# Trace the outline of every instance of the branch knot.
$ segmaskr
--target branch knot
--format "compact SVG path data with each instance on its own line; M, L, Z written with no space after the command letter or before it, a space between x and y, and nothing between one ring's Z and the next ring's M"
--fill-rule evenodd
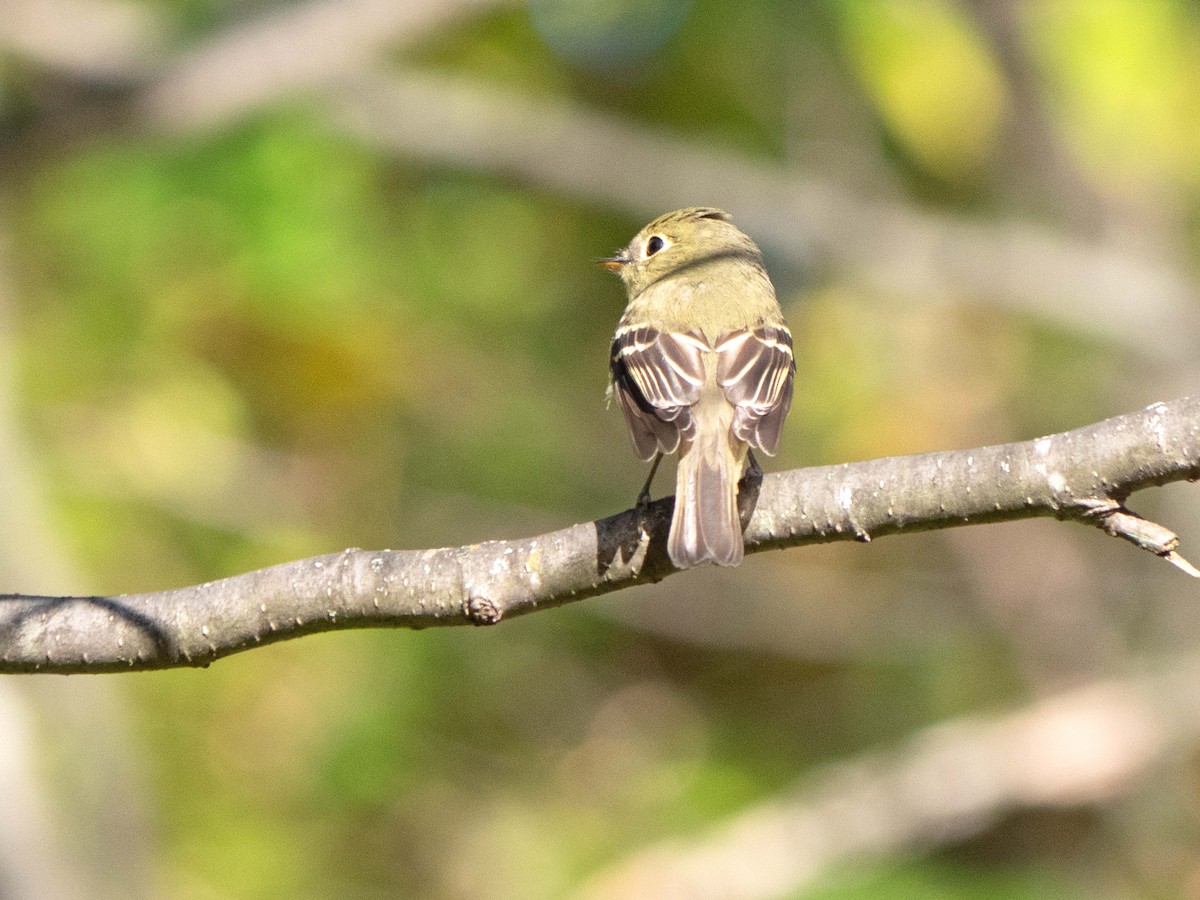
M472 595L468 599L464 609L466 615L472 624L479 626L494 625L502 619L502 611L491 599L481 595Z

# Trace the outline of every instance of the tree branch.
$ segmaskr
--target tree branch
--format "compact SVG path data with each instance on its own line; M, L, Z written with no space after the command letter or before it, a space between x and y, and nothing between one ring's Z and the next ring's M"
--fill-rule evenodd
M1142 249L1078 238L1017 220L989 222L863 196L828 178L803 177L753 158L567 103L547 102L459 76L379 66L382 52L410 45L441 28L512 0L307 0L237 24L185 53L171 57L164 24L119 0L72 0L71 14L54 28L46 24L45 0L0 0L0 45L14 45L41 62L120 81L119 72L140 83L131 103L142 126L177 131L216 128L295 94L310 94L329 107L330 120L357 138L393 152L432 162L497 173L649 217L692 198L734 209L742 226L767 249L806 266L825 260L885 287L915 296L977 296L1010 310L1025 311L1168 362L1193 359L1197 287L1178 263ZM75 27L86 16L104 20L101 29ZM23 33L26 22L38 22L36 42ZM85 65L66 62L76 57L96 58Z
M695 197L737 212L738 223L766 249L807 267L821 260L849 270L886 289L921 298L967 296L987 298L1001 308L1024 311L1167 361L1191 360L1197 326L1196 287L1178 268L1116 245L1081 240L1021 221L986 222L862 196L828 179L809 177L700 142L567 103L540 100L459 77L406 69L394 72L358 71L328 82L326 96L330 120L361 141L433 163L501 174L575 197L618 206L647 218ZM1147 320L1163 324L1155 328L1142 327Z
M0 596L0 672L103 672L206 665L215 659L265 643L341 628L484 624L666 577L673 571L664 548L673 500L665 497L641 513L635 510L531 538L423 551L366 551L357 549L289 563L201 585L154 593L105 597ZM1041 516L1078 520L1127 539L1197 575L1176 552L1176 535L1131 513L1123 503L1135 490L1200 476L1200 400L1199 396L1163 403L1079 429L1026 442L787 471L743 487L743 512L754 511L746 530L747 552L843 540L867 541L890 534Z
M180 129L205 129L228 124L266 105L323 84L402 44L410 45L458 21L513 0L358 0L307 0L273 9L255 21L229 28L202 45L172 61L143 92L138 103L158 126Z
M701 896L753 900L802 895L839 867L910 856L978 835L1012 809L1098 805L1119 796L1171 752L1194 741L1199 730L1197 682L1200 660L1193 655L1172 659L1149 674L1120 681L1095 682L1003 715L963 718L931 726L897 747L848 759L811 774L801 785L719 822L691 840L652 844L597 875L576 896L583 900L624 900L635 897L686 898Z

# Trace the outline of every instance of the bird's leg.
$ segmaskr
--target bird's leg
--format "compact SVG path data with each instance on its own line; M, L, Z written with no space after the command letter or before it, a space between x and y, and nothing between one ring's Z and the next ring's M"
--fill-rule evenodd
M752 449L748 449L747 453L748 465L747 474L754 480L761 481L764 474Z
M639 511L644 511L651 503L650 489L658 467L661 461L663 455L660 450L655 456L647 479L643 487L638 496L635 504Z
M751 448L747 451L748 468L739 482L739 492L738 499L739 515L744 527L748 522L756 506L764 474Z

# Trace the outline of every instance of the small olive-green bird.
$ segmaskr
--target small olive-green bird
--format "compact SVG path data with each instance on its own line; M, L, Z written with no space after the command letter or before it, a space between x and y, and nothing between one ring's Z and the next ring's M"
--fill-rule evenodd
M791 339L757 245L718 208L686 208L660 216L640 231L623 251L599 263L622 277L630 301L617 327L611 350L611 389L618 399L639 457L653 461L650 480L663 454L679 453L675 504L668 542L669 557L679 569L703 564L736 565L743 559L743 537L737 502L738 486L746 461L757 468L751 448L775 455L792 398L795 367ZM638 502L648 501L649 479Z

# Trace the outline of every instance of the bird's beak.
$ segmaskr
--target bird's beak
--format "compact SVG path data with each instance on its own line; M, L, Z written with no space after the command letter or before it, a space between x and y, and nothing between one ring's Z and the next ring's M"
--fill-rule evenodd
M627 257L621 256L616 256L608 258L604 258L597 260L597 265L611 272L619 273L622 267L630 261Z

